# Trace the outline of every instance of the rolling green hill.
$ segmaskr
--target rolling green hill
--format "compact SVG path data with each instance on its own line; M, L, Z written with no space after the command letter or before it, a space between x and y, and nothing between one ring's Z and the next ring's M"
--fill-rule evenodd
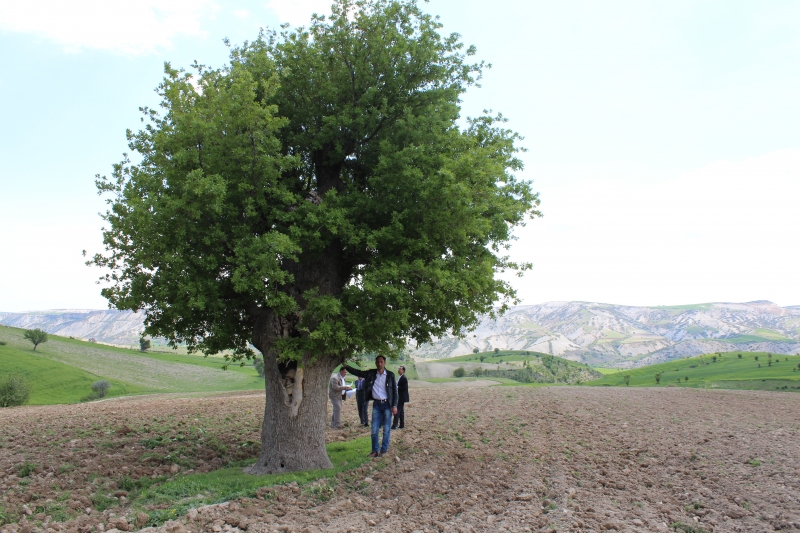
M495 380L503 384L573 384L597 378L602 375L587 365L539 352L515 350L483 352L433 361L417 362L417 369L421 374L422 365L438 367L439 375L435 375L437 371L429 372L427 378L445 378L441 373L443 367L447 373L449 378L455 370L460 367L464 369L465 376L472 376Z
M34 387L30 404L70 403L79 401L91 392L90 384L103 378L112 384L107 396L161 392L206 392L263 389L263 382L250 363L245 366L231 365L223 372L224 360L220 357L209 357L164 353L146 353L51 335L46 343L40 345L34 353L32 344L23 338L23 329L0 327L0 341L7 343L0 346L0 374L18 372L26 375Z
M630 376L630 387L674 387L715 388L765 390L783 390L800 392L800 356L791 356L761 352L731 352L733 353L709 354L627 370L621 370L606 374L600 379L584 383L585 386L625 386L624 375ZM655 375L661 373L660 383L656 383Z

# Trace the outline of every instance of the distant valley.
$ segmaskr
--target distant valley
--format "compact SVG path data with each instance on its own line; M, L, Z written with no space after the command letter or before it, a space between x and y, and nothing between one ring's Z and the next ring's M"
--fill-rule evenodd
M740 351L800 354L800 306L781 307L766 300L744 303L716 303L663 307L641 307L585 302L556 302L514 307L497 320L485 318L474 331L461 338L447 336L429 344L411 347L410 355L416 359L440 359L470 354L476 347L479 351L504 350L527 350L551 354L592 365L625 368L638 367L706 353ZM0 313L0 324L29 329L37 327L54 334L116 345L136 346L143 327L143 315L127 311L103 310L55 310L29 313Z

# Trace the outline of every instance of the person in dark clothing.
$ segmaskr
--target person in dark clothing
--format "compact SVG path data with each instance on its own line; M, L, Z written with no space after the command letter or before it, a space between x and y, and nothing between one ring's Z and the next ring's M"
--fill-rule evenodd
M364 370L345 365L345 369L354 375L365 378L365 394L367 399L371 399L373 403L371 435L372 441L372 451L369 456L376 457L384 455L388 450L390 440L392 416L396 414L398 401L397 388L394 374L385 368L386 357L378 355L375 360L376 369ZM382 426L383 430L383 438L379 449L379 433Z
M399 366L398 371L399 377L397 381L398 393L398 399L397 412L393 419L392 429L404 429L404 404L410 401L409 399L408 386L408 381L404 374L405 374L405 366Z
M369 418L368 413L369 401L366 396L366 381L363 377L359 377L355 385L356 387L356 399L360 422L364 426L369 426Z

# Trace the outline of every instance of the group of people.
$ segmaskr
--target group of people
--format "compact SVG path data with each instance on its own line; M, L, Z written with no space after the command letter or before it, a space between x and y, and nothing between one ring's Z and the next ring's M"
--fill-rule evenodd
M358 377L355 387L355 392L360 422L364 426L369 426L368 408L370 400L372 404L372 423L371 427L372 449L370 456L377 457L387 453L392 429L403 429L405 425L404 405L409 402L408 384L404 366L398 367L399 378L395 379L394 373L386 369L386 358L380 355L375 358L376 369L364 370L345 365L330 379L329 395L333 408L331 423L332 429L341 427L342 402L346 397L347 391L354 389L346 384L345 377L348 372ZM383 429L383 438L379 445L379 432Z

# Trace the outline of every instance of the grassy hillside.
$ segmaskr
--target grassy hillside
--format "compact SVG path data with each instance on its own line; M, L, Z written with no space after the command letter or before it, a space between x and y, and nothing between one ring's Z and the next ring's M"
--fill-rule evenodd
M251 364L245 366L231 365L223 372L224 359L220 358L163 353L145 353L51 335L46 343L41 344L34 353L32 344L23 338L23 329L0 327L0 341L7 343L0 346L0 374L19 372L25 374L34 386L31 404L69 403L78 401L91 392L90 384L102 378L112 383L108 396L158 392L204 392L263 389L263 382Z
M144 392L141 387L104 376L95 374L37 355L41 349L41 345L35 354L31 349L26 350L5 346L0 346L0 375L8 373L19 373L24 375L32 385L32 394L28 404L37 405L77 402L91 392L91 383L103 379L108 380L112 385L108 392L108 396L116 396Z
M549 354L531 351L505 350L501 350L496 353L492 351L488 352L482 352L438 360L440 362L482 362L486 363L511 362L533 361ZM566 361L568 360L556 357L559 361ZM483 361L480 360L483 356Z
M586 386L625 386L624 376L630 376L630 387L642 386L655 387L673 386L704 388L716 388L800 391L800 356L790 356L757 352L730 352L721 354L710 354L667 362L634 369L616 371L606 375L600 379L585 383ZM661 373L660 383L656 383L655 375Z
M572 384L600 377L599 373L587 365L543 353L528 351L507 350L495 352L484 352L426 362L424 364L430 367L437 367L435 372L430 372L429 378L443 378L452 376L456 369L463 368L466 376L496 380L506 384L510 382L529 384ZM442 368L448 375L442 375Z

